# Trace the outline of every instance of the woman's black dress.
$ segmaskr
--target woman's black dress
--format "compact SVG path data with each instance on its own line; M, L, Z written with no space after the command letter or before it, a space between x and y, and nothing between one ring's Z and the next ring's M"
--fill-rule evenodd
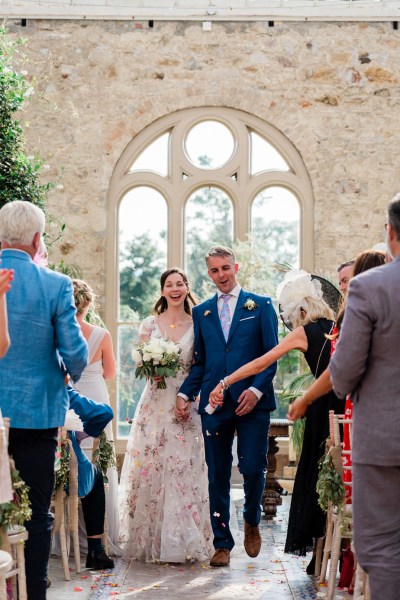
M333 410L340 415L344 413L344 400L339 400L334 393L330 392L316 400L307 408L303 445L295 479L290 511L285 548L285 552L302 556L313 549L315 538L323 537L325 533L326 514L319 508L316 487L318 476L318 462L325 450L325 442L329 434L329 410ZM304 328L308 342L308 349L305 354L305 358L314 376L319 377L329 364L331 351L331 342L324 336L332 331L333 321L321 318L317 322L308 324Z

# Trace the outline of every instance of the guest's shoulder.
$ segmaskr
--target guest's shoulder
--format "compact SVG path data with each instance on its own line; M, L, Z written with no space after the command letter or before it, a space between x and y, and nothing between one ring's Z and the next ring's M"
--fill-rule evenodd
M36 268L39 275L42 279L52 285L57 285L61 287L72 287L72 281L69 276L64 274L45 267L39 266L32 263Z
M391 262L368 270L350 279L349 292L351 291L367 289L372 289L375 287L383 285L385 287L393 279L397 280L400 269L400 260L395 260Z

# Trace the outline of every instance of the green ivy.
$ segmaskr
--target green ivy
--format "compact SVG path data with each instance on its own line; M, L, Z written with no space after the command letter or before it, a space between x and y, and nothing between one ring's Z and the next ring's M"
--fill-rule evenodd
M29 156L26 152L26 146L23 127L21 123L16 117L16 113L22 110L26 100L33 92L33 84L28 82L22 68L25 58L22 52L22 48L25 42L21 39L16 41L10 39L5 28L1 26L0 31L0 208L9 201L18 200L30 201L43 209L45 205L45 200L48 192L53 187L53 183L39 184L38 178L44 162L39 158Z
M10 461L10 469L13 492L13 500L6 503L0 504L0 527L19 526L23 526L25 522L31 519L32 512L31 509L31 505L28 494L29 488L21 478L19 472L15 467L13 461Z
M61 443L60 454L60 465L58 469L55 474L55 489L62 487L63 489L67 489L69 485L70 459L70 446L68 442L65 441Z
M117 466L115 458L115 454L114 443L108 439L104 430L99 437L99 444L98 448L94 451L93 456L93 464L99 467L103 475L104 483L108 483L107 472L108 468L116 468Z
M316 489L319 496L319 505L323 511L327 512L330 501L335 507L342 508L344 504L345 494L345 490L342 478L335 467L333 461L331 454L328 452L319 460L319 474Z

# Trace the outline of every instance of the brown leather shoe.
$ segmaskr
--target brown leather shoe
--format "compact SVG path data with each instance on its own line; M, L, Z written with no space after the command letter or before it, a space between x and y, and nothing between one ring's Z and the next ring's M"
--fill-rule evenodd
M245 521L244 535L244 546L247 554L252 558L257 557L260 551L261 547L261 538L258 526L251 526Z
M213 556L210 561L210 566L217 567L222 567L229 566L230 560L230 550L225 548L217 548Z

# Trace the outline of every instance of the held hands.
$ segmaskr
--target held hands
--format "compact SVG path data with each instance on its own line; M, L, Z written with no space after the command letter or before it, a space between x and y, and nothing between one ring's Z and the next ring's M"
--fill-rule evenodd
M256 405L258 401L256 394L252 390L247 390L243 391L238 400L238 407L235 412L237 416L244 416L252 411Z
M292 421L295 421L299 419L304 416L308 407L308 403L305 401L304 397L300 397L295 400L289 407L289 412L288 410L287 418Z
M209 403L212 407L214 409L218 408L216 407L218 406L222 406L223 404L223 389L220 383L219 383L210 394L209 399Z
M175 413L176 417L180 422L184 422L188 421L190 414L190 406L191 402L186 400L180 396L177 396L176 400Z

